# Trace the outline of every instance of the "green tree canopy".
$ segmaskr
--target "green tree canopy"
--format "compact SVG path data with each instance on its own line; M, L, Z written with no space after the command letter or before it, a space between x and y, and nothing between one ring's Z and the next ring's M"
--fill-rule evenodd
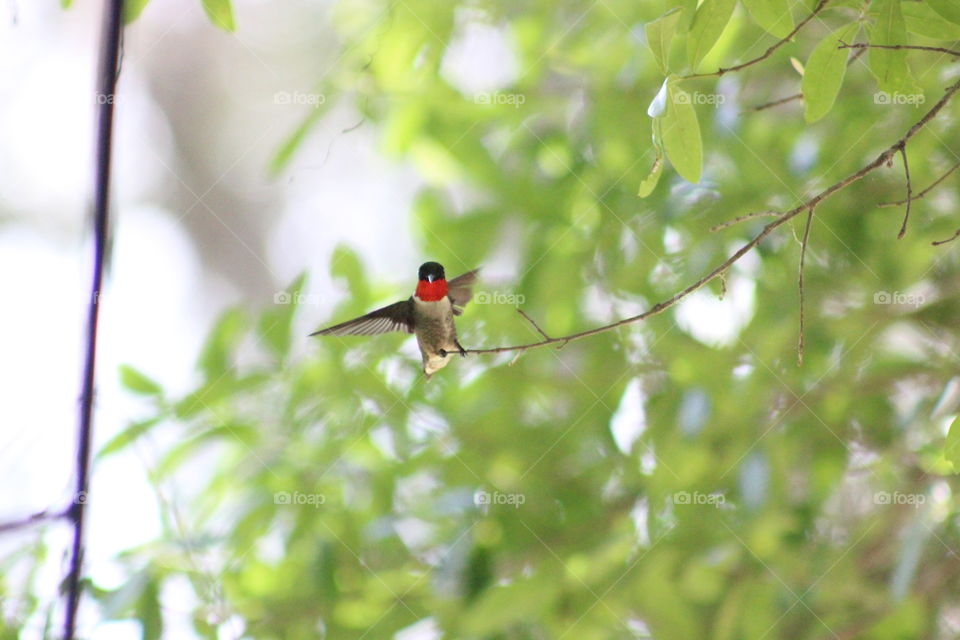
M278 151L271 169L281 175L331 105L351 104L378 133L385 155L415 167L426 183L408 216L425 258L441 261L452 276L492 260L513 268L512 280L481 282L482 299L457 320L463 344L478 349L538 342L543 336L513 309L518 304L550 336L566 336L655 309L661 313L567 344L459 359L425 383L415 360L398 351L406 336L310 341L292 330L299 296L311 292L309 278L290 285L292 304L224 313L199 357L200 385L176 398L131 367L121 372L129 390L150 399L156 414L130 427L100 452L110 456L151 430L167 430L179 438L152 474L159 484L204 465L206 484L157 543L124 553L131 577L124 599L95 589L109 616L139 618L146 637L159 637L163 623L162 587L173 578L188 577L196 598L195 629L206 638L238 620L249 638L389 638L405 629L452 638L952 638L960 590L956 496L960 429L948 430L958 411L958 244L944 243L957 229L958 100L960 16L952 1L697 0L497 3L405 0L337 4L341 56L316 87L327 98ZM343 246L331 260L342 320L406 294L410 281L371 282L364 266L372 259ZM484 84L452 63L476 36L507 51L502 78ZM216 24L234 25L227 3L203 2ZM716 268L716 277L673 300Z

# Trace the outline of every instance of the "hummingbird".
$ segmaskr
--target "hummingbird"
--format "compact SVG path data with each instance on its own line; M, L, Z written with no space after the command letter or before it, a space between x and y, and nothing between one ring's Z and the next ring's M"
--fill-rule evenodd
M479 269L474 269L447 282L443 265L433 261L422 264L419 269L418 281L414 295L409 298L372 311L362 316L315 332L309 335L373 335L397 331L402 331L415 334L422 357L423 369L428 381L433 373L446 366L452 353L457 352L465 358L466 352L457 338L454 316L462 315L462 308L472 299L472 288L476 280Z

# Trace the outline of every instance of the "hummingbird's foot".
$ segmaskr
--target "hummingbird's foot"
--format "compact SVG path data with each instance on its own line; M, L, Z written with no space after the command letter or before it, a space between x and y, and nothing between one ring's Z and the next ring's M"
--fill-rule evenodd
M444 348L443 350L442 348L438 350L439 355L443 358L446 358L448 354L448 353Z

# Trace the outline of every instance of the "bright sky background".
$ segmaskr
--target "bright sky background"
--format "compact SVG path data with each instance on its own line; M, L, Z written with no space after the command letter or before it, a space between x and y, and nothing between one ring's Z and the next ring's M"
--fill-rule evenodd
M96 442L102 444L146 410L118 386L117 367L126 362L148 373L174 394L192 387L194 357L217 311L237 302L256 308L272 304L272 294L305 269L311 274L309 294L319 302L303 316L302 334L329 319L329 312L343 294L328 277L329 256L338 244L347 244L367 259L372 278L405 286L420 261L409 221L409 202L421 184L413 170L378 157L375 131L369 126L341 134L360 120L353 110L337 105L299 153L291 170L274 180L266 176L267 161L309 107L275 104L275 92L309 92L333 60L291 59L323 24L327 4L293 3L280 14L275 3L247 0L236 4L239 31L236 37L220 33L206 21L196 0L154 0L127 34L117 107L112 257L103 304L99 351ZM79 2L64 12L57 2L7 2L0 26L0 295L8 303L0 321L0 482L8 489L0 502L0 521L66 505L71 495L83 329L91 256L88 210L91 190L94 65L100 3ZM142 442L132 453L111 457L95 468L88 535L88 567L100 587L118 586L124 573L112 560L118 551L152 540L160 532L157 504L143 472L164 439ZM680 326L708 344L729 342L753 313L752 263L745 259L731 277L725 301L699 291L677 310ZM467 28L444 64L444 75L464 91L490 90L510 81L512 61L509 44L495 29ZM186 176L175 128L154 91L185 83L203 86L213 77L208 93L185 93L180 108L206 122L203 139L192 141L213 177ZM219 245L207 246L182 224L202 217L241 258L239 263L273 287L246 287L243 278L228 278L208 266ZM627 448L644 427L639 384L630 384L613 422L618 444ZM205 189L216 186L241 202L262 203L262 228L234 227L232 212L206 203ZM169 637L189 638L190 601L183 586L164 593ZM70 535L67 526L55 526L46 535L52 549L40 592L52 597L64 570L59 560ZM84 607L81 627L102 640L134 637L140 630L135 623L98 623L95 607ZM170 192L198 183L200 190L179 209L170 205ZM485 266L487 275L509 282L509 260ZM406 640L437 635L428 625L410 631ZM186 60L215 69L199 80ZM17 535L0 540L0 553L18 542ZM300 26L307 17L321 25L313 30ZM305 341L299 346L306 355L317 350ZM253 232L267 239L259 250Z

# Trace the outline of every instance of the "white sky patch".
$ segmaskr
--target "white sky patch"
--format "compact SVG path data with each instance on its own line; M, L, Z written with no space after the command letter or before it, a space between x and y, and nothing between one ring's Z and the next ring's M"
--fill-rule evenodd
M112 100L117 106L114 154L114 205L134 201L159 188L167 176L163 164L170 163L171 136L165 117L150 99L148 90L133 60L125 60L122 79L116 96L96 96L91 85L89 48L66 37L44 41L48 50L42 57L26 46L0 47L0 53L9 54L18 64L5 69L8 90L0 107L0 183L4 196L12 205L10 210L25 216L40 216L62 232L87 222L85 214L91 188L94 111L100 101ZM15 40L25 34L14 34Z
M421 620L400 630L393 636L395 640L438 640L442 635L441 631L436 621L432 616Z
M770 470L767 456L761 453L754 453L745 460L739 469L739 483L740 493L746 507L750 509L759 509L765 503L768 491Z
M652 475L656 469L657 465L656 457L651 449L648 447L644 454L641 457L641 472L646 475Z
M75 260L55 244L31 232L7 227L0 234L0 270L5 276L0 279L0 300L9 301L11 309L0 318L0 350L4 362L0 369L0 384L5 391L0 416L0 464L7 487L17 487L5 493L0 511L0 519L12 519L63 503L69 497L72 486L69 481L73 457L73 436L77 418L77 392L81 373L79 339L81 333L86 281Z
M679 410L678 420L681 432L690 437L696 436L705 425L709 417L711 409L709 395L700 388L694 388L684 393Z
M820 145L816 138L812 135L806 134L799 137L792 150L790 156L790 167L795 174L801 175L807 173L812 168L816 161L819 151Z
M666 252L671 254L680 252L684 246L682 235L676 230L671 227L667 227L664 229L663 240Z
M350 293L331 281L330 257L337 245L344 245L363 257L377 256L376 260L365 260L369 281L374 284L397 283L396 300L403 299L412 293L416 280L416 269L423 260L417 255L411 230L410 204L423 182L409 167L388 162L377 155L374 131L362 128L341 135L341 129L356 124L360 116L346 108L330 114L321 122L315 135L302 146L285 191L286 202L280 221L271 228L267 251L268 263L280 286L285 286L299 273L306 270L310 275L306 294L312 296L309 308L300 315L301 328L314 328L327 321L334 306ZM378 176L377 180L370 181L370 175Z
M678 326L699 341L711 347L725 347L733 344L742 330L752 318L755 308L755 283L753 279L735 273L732 277L728 277L726 294L721 301L714 292L705 289L698 290L677 305L675 313Z
M435 526L419 518L412 517L400 518L394 522L394 529L396 533L408 549L414 552L421 550L429 546L436 538Z
M469 97L503 88L514 83L518 74L518 65L515 52L506 30L485 23L485 14L472 10L462 10L457 12L457 28L455 38L448 47L442 63L441 74L452 85Z
M650 538L648 529L649 505L645 498L637 502L630 513L635 526L638 541L641 546L646 547L650 544Z
M643 401L643 392L639 378L634 378L628 384L624 391L617 409L611 419L610 428L618 448L625 454L629 454L633 445L646 429L646 419Z
M78 222L78 203L84 203L90 191L91 126L95 97L91 90L88 60L83 52L60 50L45 59L37 60L23 59L23 66L14 77L6 76L4 98L0 105L0 138L5 142L0 147L0 179L5 199L16 205L11 210L41 211L45 214L55 216L59 223ZM57 47L56 43L51 41L48 46Z

